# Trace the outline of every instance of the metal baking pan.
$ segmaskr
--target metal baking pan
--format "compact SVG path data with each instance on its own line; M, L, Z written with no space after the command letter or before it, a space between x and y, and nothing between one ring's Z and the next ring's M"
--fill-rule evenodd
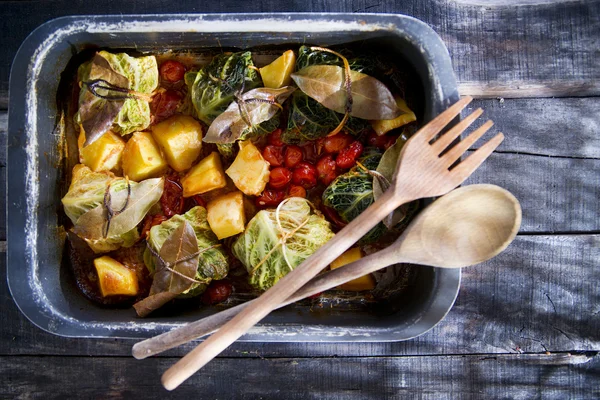
M62 263L65 235L60 229L60 196L65 174L62 167L67 147L63 133L66 122L57 120L57 93L61 74L75 53L90 47L127 49L140 52L167 49L245 48L312 43L325 46L352 43L379 49L394 58L413 74L422 94L419 117L425 123L459 98L448 52L438 35L424 23L408 16L372 14L196 14L191 15L98 16L63 17L50 21L35 30L22 44L13 63L10 80L10 107L9 111L7 207L8 234L7 271L9 287L16 304L29 320L42 329L57 335L73 337L149 337L218 311L218 307L191 308L171 316L162 314L146 319L136 318L133 309L107 309L96 306L79 293L68 268ZM241 339L245 341L396 341L409 339L425 332L441 321L454 303L460 284L460 270L414 267L403 282L402 291L389 288L390 295L383 300L364 303L341 299L324 306L306 302L276 311Z

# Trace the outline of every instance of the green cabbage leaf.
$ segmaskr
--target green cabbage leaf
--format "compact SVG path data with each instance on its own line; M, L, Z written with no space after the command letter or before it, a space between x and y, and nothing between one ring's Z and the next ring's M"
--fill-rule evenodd
M151 228L147 240L147 245L153 249L155 253L160 253L165 242L174 231L187 222L191 227L195 233L199 255L197 269L194 278L197 282L181 293L189 297L201 294L212 280L219 280L225 278L228 273L229 268L226 255L219 243L217 238L210 228L207 219L207 212L205 208L201 206L197 206L182 215L175 215L168 220ZM151 273L154 273L156 266L156 262L151 251L147 249L144 254L144 260L145 264Z
M244 232L233 242L232 251L235 257L239 259L248 271L250 284L255 288L262 291L269 289L280 279L311 255L334 235L328 222L321 215L311 211L311 207L306 199L295 197L285 200L279 207L278 211L273 209L261 210L250 220Z
M132 57L125 53L119 53L115 54L100 50L90 62L81 65L78 70L78 80L82 86L79 99L79 110L75 117L75 122L83 126L87 139L86 144L90 144L110 129L115 132L124 135L145 129L150 125L151 117L149 101L137 98L130 98L115 100L108 100L94 95L83 82L88 82L101 79L116 87L150 95L158 86L158 68L155 56Z
M355 166L349 171L337 177L326 189L323 193L322 198L323 204L328 207L333 208L344 222L348 223L357 217L364 211L374 202L373 185L373 177L364 169L359 166ZM367 170L375 170L377 167L382 156L381 152L374 148L367 148L361 157L359 161ZM380 222L365 235L360 239L359 244L368 244L376 242L387 230L386 226Z
M95 253L102 253L115 250L121 247L130 247L140 238L136 227L144 218L152 206L158 202L162 194L164 183L164 178L148 179L139 183L116 177L111 172L92 172L88 167L81 165L76 165L73 171L73 176L69 190L61 201L66 214L74 224L73 231L80 237L85 240ZM110 217L106 206L107 194L108 189L111 210L121 210Z
M251 56L251 52L238 52L236 53L226 53L215 56L211 62L199 71L186 73L185 78L196 114L199 119L209 125L222 113L227 109L234 99L235 94L261 86L262 82L257 71L250 67L254 66Z

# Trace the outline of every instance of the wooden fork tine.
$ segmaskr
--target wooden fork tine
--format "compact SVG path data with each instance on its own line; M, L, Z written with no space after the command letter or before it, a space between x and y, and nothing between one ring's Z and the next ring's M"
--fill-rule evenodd
M446 165L450 166L456 161L482 136L494 125L493 121L488 120L481 126L466 137L454 146L445 154L441 157L446 161Z
M442 131L444 127L462 111L472 100L472 96L465 96L459 100L420 129L413 137L418 137L427 141L429 141L436 135Z
M473 112L463 119L457 124L448 131L438 138L436 140L431 146L438 155L442 153L452 142L476 120L483 112L482 108L479 108Z
M503 141L504 137L503 133L499 133L484 144L477 150L459 163L457 166L450 170L450 176L452 176L458 181L457 185L460 184L476 170L489 156L499 145Z

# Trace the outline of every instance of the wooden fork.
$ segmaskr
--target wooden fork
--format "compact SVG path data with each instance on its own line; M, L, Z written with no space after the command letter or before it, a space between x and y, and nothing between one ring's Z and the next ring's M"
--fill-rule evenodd
M473 99L467 96L461 99L421 129L406 142L401 153L391 186L379 199L306 260L253 302L219 330L198 346L163 374L162 383L166 389L173 390L225 349L310 280L400 205L421 198L440 196L454 189L476 170L503 140L503 134L499 133L457 165L453 166L468 149L477 140L493 125L492 121L488 121L455 145L447 149L459 135L483 113L479 108L434 141L434 139L461 111Z

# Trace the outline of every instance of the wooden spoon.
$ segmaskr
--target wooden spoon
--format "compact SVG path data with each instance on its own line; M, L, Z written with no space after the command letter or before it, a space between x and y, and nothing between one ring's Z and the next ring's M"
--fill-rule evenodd
M521 222L521 210L518 200L509 192L497 186L483 184L459 188L440 198L421 212L398 239L387 248L347 265L315 277L278 307L281 307L396 263L412 263L447 268L465 267L488 260L504 250L513 241ZM247 302L223 311L203 319L135 344L132 350L133 356L138 359L146 358L211 333L218 329L249 305Z

